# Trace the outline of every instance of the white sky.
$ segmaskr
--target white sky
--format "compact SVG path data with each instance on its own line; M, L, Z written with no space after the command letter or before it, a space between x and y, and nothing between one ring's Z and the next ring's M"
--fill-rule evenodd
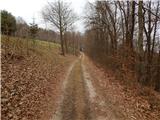
M0 10L4 10L4 9L11 13L16 17L20 16L21 17L28 23L31 23L33 21L33 17L35 17L35 21L40 27L44 27L45 26L42 18L41 17L41 11L43 7L47 4L47 1L52 2L55 0L0 0ZM71 3L71 6L74 10L79 16L83 16L84 14L84 10L83 10L87 1L95 1L93 0L62 0ZM84 25L82 21L78 21L76 24L77 30L81 31L82 33L84 30Z

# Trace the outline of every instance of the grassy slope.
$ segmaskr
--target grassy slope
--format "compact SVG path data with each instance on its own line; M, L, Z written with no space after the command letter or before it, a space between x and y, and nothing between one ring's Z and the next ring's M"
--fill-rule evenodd
M25 39L17 38L12 37L8 38L6 36L2 36L2 56L1 54L2 60L2 116L2 120L6 120L10 119L15 120L21 119L26 120L45 120L49 119L52 115L54 111L56 106L55 102L58 95L60 91L60 85L63 79L67 69L70 64L74 59L72 55L64 57L58 54L60 53L59 48L60 47L58 44L50 43L50 48L48 43L43 41L36 40L34 47L33 42L34 41ZM28 51L27 48L27 41L28 43Z

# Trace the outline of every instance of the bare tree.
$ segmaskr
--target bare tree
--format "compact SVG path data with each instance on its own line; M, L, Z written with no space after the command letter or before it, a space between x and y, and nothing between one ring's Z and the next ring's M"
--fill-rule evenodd
M143 30L144 26L143 28L144 23L143 16L143 9L142 11L143 5L143 1L139 1L138 12L138 21L139 27L138 40L138 51L141 55L143 51Z
M64 33L68 28L72 26L76 19L76 15L74 13L72 9L71 9L69 4L64 2L60 0L53 2L48 2L48 5L43 9L42 14L43 18L47 21L49 22L57 28L58 28L60 33L60 37L61 45L62 55L65 55L64 44L65 43L63 37Z
M143 34L144 28L143 30L144 26L144 22L143 9L143 1L141 1L139 0L138 13L138 25L139 29L138 34L138 53L139 57L138 55L139 59L138 62L139 60L138 71L139 75L138 76L138 81L142 80L141 79L142 73L142 66L143 52L143 41L144 37L143 39Z
M98 1L89 4L87 13L86 17L86 21L88 30L86 30L85 35L85 43L86 47L85 52L94 60L105 66L109 67L116 70L119 68L118 73L123 80L126 80L125 77L129 70L131 75L135 75L138 79L137 81L143 84L143 85L154 86L156 90L160 89L159 82L160 84L159 77L159 47L158 49L159 44L158 39L159 29L159 25L160 5L160 1L140 1L142 0L137 1L133 0L134 1L116 1ZM123 69L124 65L125 65L126 70Z

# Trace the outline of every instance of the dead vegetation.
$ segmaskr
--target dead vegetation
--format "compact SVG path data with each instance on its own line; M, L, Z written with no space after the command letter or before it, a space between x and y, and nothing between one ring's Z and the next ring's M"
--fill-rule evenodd
M2 82L1 80L2 88L1 100L2 106L2 120L10 120L8 119L16 120L41 120L50 119L54 111L56 106L55 102L57 98L60 93L60 89L61 83L65 75L67 69L71 62L73 61L74 57L70 55L65 57L59 55L59 45L51 43L50 49L48 46L48 43L41 41L36 40L36 45L32 47L32 40L16 38L9 38L5 36L2 36L2 72L1 70L2 76Z
M97 112L96 113L97 115L104 116L104 118L109 115L107 111L113 111L119 119L128 119L132 120L136 119L141 120L159 120L160 118L160 97L159 93L156 92L150 88L144 87L137 83L133 84L125 84L119 81L116 75L113 71L104 69L100 67L100 65L95 66L93 62L88 58L84 62L88 65L88 68L87 68L91 75L93 79L92 81L97 91L98 95L97 100L99 99L103 100L106 107L102 107L104 108L102 109L95 108Z
M125 82L128 84L140 83L145 87L147 86L159 92L160 85L159 72L160 68L159 66L160 56L159 47L160 49L159 34L159 14L160 14L159 10L160 2L158 1L132 1L98 1L88 4L88 8L86 12L86 21L88 28L85 33L85 51L87 55L95 61L108 69L112 69L115 72L119 74L118 80Z

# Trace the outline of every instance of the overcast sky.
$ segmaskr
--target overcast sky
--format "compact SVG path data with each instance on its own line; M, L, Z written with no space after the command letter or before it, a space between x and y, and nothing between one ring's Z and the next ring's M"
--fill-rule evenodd
M3 10L5 9L6 10L9 12L10 12L16 17L20 16L21 17L28 23L31 23L33 21L33 17L35 17L35 21L40 27L44 27L45 26L42 18L41 17L41 11L43 7L47 4L47 1L52 2L56 0L0 0L0 9ZM87 1L95 1L93 0L63 0L63 1L71 3L71 6L74 10L79 16L83 16L84 14L84 8ZM78 21L76 25L77 29L82 32L84 31L84 26L82 21Z

